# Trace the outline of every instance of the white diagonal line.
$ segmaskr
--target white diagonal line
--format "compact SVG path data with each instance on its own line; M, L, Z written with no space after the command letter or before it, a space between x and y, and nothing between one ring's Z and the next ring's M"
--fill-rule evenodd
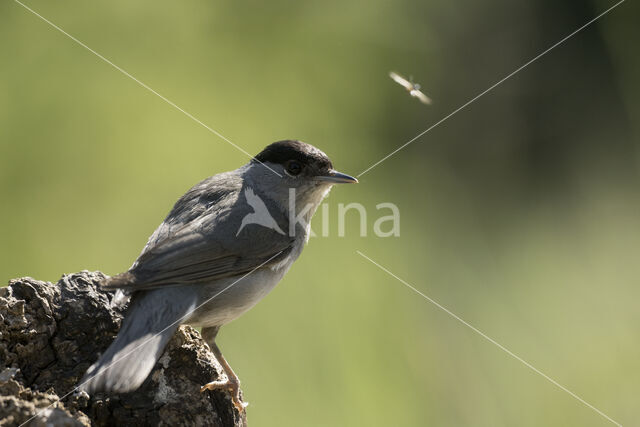
M588 22L554 44L500 80L453 111L422 132L387 155L357 175L358 178L406 147L445 121L477 100L540 58L584 29L623 3L626 0L621 0Z
M239 278L223 289L194 308L159 332L150 337L139 345L135 347L125 354L103 367L96 373L64 395L57 400L61 402L68 396L73 393L89 381L103 372L110 367L123 360L138 349L154 338L158 335L175 325L175 324L180 323L189 317L193 313L236 284L260 268L268 263L282 253L284 251L280 251L247 273ZM43 408L30 418L17 427L23 427L30 421L41 414L56 403L55 402Z
M356 252L361 256L403 284L463 324L520 362L556 386L599 414L615 425L623 426L617 422L573 392L568 389L535 367L481 331L461 318L457 315L408 283L393 273L358 250Z
M145 89L157 96L168 104L176 109L203 127L252 159L260 163L277 175L281 177L283 176L270 167L256 159L245 150L220 133L209 126L176 104L135 77L122 68L88 46L52 22L41 15L18 0L13 1L18 4L72 40L76 43L92 53L99 58L138 84Z

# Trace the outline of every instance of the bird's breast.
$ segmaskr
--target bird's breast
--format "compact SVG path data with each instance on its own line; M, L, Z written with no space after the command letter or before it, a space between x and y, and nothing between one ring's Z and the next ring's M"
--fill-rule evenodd
M207 327L223 325L237 318L253 307L271 291L283 277L295 259L291 254L277 264L260 268L246 275L223 279L211 284L205 284L191 285L192 291L198 293L198 308L184 323Z

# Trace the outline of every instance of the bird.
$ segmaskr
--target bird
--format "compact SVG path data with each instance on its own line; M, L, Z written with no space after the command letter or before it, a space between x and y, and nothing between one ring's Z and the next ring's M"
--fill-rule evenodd
M237 169L212 176L195 185L178 200L164 220L151 236L137 259L128 271L106 278L100 285L102 289L127 294L129 301L120 329L114 341L86 372L78 387L89 394L133 392L144 382L177 328L184 323L202 327L203 338L222 367L226 378L204 384L200 390L227 390L236 410L242 414L247 404L240 396L240 381L216 344L215 339L221 327L249 310L273 289L300 255L309 238L311 217L334 184L359 182L356 178L336 171L327 155L312 145L296 140L285 140L270 144L246 164ZM272 221L244 221L260 212L267 212Z
M242 220L241 225L236 234L236 237L247 224L255 224L270 228L282 234L286 234L280 228L277 223L270 214L265 204L260 197L256 196L251 188L246 188L244 191L244 195L248 204L253 208L254 212L246 215Z
M413 97L419 99L422 103L427 104L431 104L432 100L428 97L420 90L421 88L420 84L413 82L411 78L408 80L395 72L391 71L389 75L393 80L404 87L409 93Z

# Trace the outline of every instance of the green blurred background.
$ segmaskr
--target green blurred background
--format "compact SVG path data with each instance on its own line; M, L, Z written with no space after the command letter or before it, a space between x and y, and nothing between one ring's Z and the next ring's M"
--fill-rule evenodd
M335 188L329 198L330 236L313 238L299 261L273 293L245 316L222 329L219 343L242 381L252 426L305 425L590 426L609 425L608 421L515 360L355 253L360 250L625 426L640 420L640 299L638 249L640 245L639 149L640 73L638 3L627 2L363 176L360 185ZM291 1L91 2L30 0L28 5L254 155L275 139L302 138L327 152L339 170L356 175L360 172L610 6L613 1L485 1ZM86 269L115 274L128 268L177 198L201 178L245 164L247 157L58 32L13 1L0 2L0 279L27 275L55 282L62 274ZM401 210L401 237L379 239L372 234L376 203L395 202ZM349 215L346 238L337 237L337 204L363 202L369 212L367 237L358 237L358 215ZM435 101L426 108L387 78L390 70L413 76Z

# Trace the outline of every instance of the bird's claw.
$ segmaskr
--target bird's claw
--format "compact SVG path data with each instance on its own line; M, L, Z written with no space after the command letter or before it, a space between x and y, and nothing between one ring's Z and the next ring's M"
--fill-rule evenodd
M234 406L239 413L242 413L248 405L248 402L243 402L240 397L240 386L239 382L227 380L228 381L213 381L202 386L200 390L202 393L206 390L226 390L230 393L232 402Z

